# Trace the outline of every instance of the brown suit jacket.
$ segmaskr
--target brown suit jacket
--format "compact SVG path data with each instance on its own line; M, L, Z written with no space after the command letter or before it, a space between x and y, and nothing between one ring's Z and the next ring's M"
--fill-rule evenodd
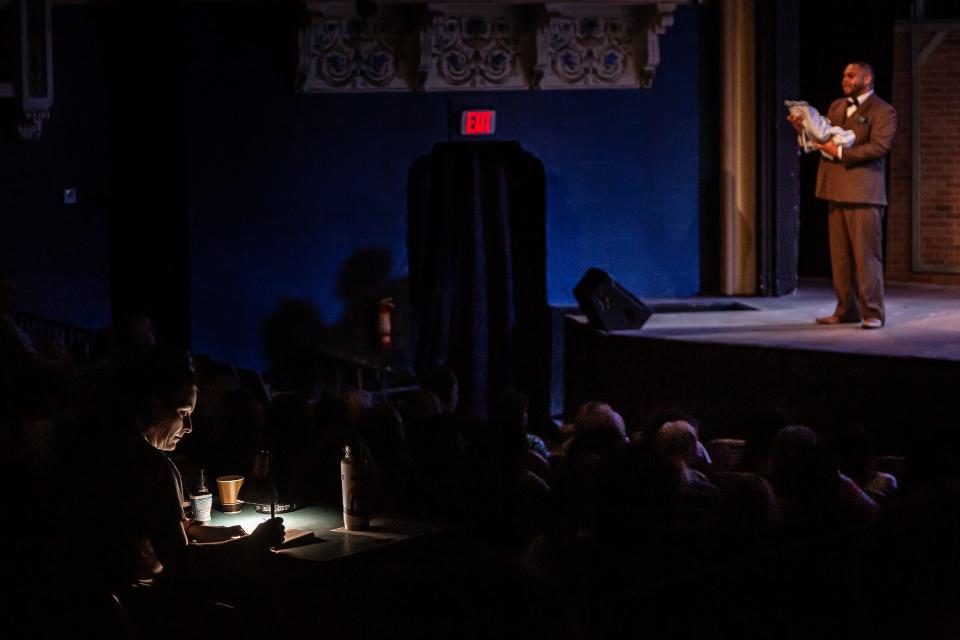
M854 146L842 150L842 160L822 158L818 169L816 185L816 197L834 202L881 205L887 205L885 182L885 158L890 150L897 126L896 110L889 104L873 94L847 119L846 113L847 103L845 98L835 100L828 109L827 118L832 124L853 131L856 137Z

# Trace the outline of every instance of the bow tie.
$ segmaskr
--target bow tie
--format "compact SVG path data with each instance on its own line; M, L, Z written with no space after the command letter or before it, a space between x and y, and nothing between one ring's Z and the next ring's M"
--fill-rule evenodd
M847 100L848 106L858 107L860 105L859 104L856 98L848 97Z

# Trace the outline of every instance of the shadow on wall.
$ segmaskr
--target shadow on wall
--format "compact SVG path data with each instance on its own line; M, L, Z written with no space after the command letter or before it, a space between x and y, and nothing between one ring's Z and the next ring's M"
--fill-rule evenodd
M322 310L312 301L304 299L282 298L273 313L261 322L260 343L267 366L267 376L274 389L295 388L307 390L317 384L322 384L323 354L334 354L363 361L378 367L391 367L398 370L410 368L409 292L408 277L396 278L391 276L392 261L390 251L383 248L372 248L356 252L342 264L336 287L336 295L343 302L344 312L339 322L329 326L324 322ZM391 347L381 347L378 325L378 310L383 299L392 299L393 305L390 321Z
M393 259L390 250L378 247L361 250L353 254L342 264L336 287L336 294L343 304L344 310L339 323L329 328L327 345L329 349L340 354L363 358L373 364L401 369L410 368L410 306L409 281L406 276L397 278L392 276ZM381 348L378 330L378 309L380 301L389 298L394 303L390 322L391 347L387 349Z

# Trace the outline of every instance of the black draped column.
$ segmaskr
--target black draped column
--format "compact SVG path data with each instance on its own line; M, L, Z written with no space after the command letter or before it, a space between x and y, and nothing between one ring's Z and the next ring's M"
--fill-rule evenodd
M438 143L430 154L414 162L410 175L409 198L408 254L413 312L413 328L417 370L421 375L438 366L452 367L460 380L461 410L483 416L504 391L517 388L530 396L532 419L545 416L548 404L549 348L546 287L545 178L543 163L515 142Z

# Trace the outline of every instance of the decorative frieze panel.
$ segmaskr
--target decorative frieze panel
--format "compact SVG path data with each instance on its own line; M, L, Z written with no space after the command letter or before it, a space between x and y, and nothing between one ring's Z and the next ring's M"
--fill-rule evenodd
M633 31L631 21L623 17L573 16L551 13L545 36L541 41L546 43L546 52L540 52L547 60L539 87L545 89L568 88L591 88L634 87L639 86L635 75L632 49Z
M354 16L318 15L301 34L301 88L305 91L406 91L416 83L416 70L412 60L404 54L417 48L409 46L408 41L419 34L403 29L403 20L393 17L383 17L364 19Z
M386 91L425 90L429 91L628 88L649 87L660 59L659 38L672 23L674 6L687 0L666 3L647 0L623 0L618 3L574 3L526 4L512 0L489 3L455 4L428 4L385 0L374 15L362 18L353 12L359 5L351 2L311 0L306 3L311 16L310 24L301 31L300 89L307 92Z
M440 12L434 13L430 37L432 63L423 88L429 90L471 89L476 90L505 89L524 89L529 87L529 73L525 70L522 50L524 39L517 18L507 9L499 15L450 15Z

